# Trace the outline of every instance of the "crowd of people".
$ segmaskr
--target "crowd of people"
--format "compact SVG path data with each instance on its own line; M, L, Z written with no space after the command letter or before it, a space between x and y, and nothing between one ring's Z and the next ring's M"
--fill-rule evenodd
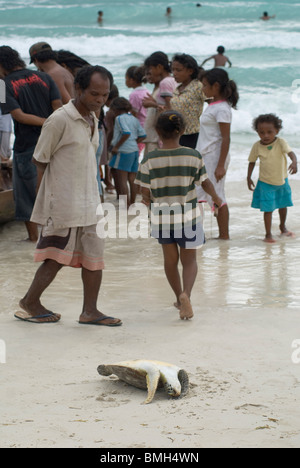
M119 327L121 320L107 316L97 309L97 300L102 279L104 243L96 234L97 206L106 193L127 197L128 207L134 203L139 193L145 206L177 203L181 208L190 207L185 221L175 222L175 216L166 228L160 216L156 225L152 225L152 234L162 246L166 276L176 298L175 306L179 309L181 320L192 318L193 312L190 299L197 272L197 250L205 241L198 203L207 202L216 216L221 240L229 240L229 211L225 193L225 181L230 162L230 138L232 113L239 101L238 87L223 67L232 62L224 55L225 49L220 45L217 55L209 58L215 60L215 68L205 71L189 54L176 54L171 59L162 51L154 52L140 64L131 66L124 74L125 83L132 91L128 99L121 96L110 72L102 66L92 66L75 54L63 50L56 52L44 41L30 47L30 61L38 70L29 70L17 51L8 46L0 46L0 76L6 83L6 102L1 105L3 115L11 114L15 134L13 166L16 219L25 223L30 241L37 242L35 260L42 263L27 293L20 302L21 311L15 317L30 322L58 322L60 315L50 311L41 304L41 296L63 266L81 267L84 301L79 323ZM254 128L260 138L251 151L249 158L248 187L254 191L252 206L264 212L266 235L264 241L275 243L272 233L272 212L279 209L281 234L292 238L294 234L286 228L287 207L292 206L291 191L287 177L297 172L297 157L287 143L277 136L282 126L282 121L271 113L255 119ZM260 159L260 176L256 188L251 178L257 159ZM184 267L181 279L178 268L179 259ZM144 86L145 82L153 86L152 93ZM286 154L292 161L288 169ZM0 157L7 158L10 154L3 152Z

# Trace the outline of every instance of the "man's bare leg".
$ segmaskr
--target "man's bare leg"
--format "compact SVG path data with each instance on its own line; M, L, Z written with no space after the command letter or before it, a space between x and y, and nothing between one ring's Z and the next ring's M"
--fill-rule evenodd
M19 306L33 317L51 313L41 304L40 300L42 293L47 289L63 266L55 261L53 260L46 260L39 268L36 273L32 283L28 291L22 300L21 298ZM57 321L61 318L59 314L53 314L53 316L48 317L39 319L42 321Z
M38 240L38 228L37 224L26 220L25 225L28 233L28 237L29 241L34 242L36 243Z
M84 298L82 314L80 315L79 322L82 323L90 323L98 320L103 318L100 324L105 325L116 324L121 323L121 320L114 318L105 318L103 317L107 317L101 312L97 309L97 302L101 284L102 280L102 270L92 271L85 269L87 268L82 268L82 278L84 294Z

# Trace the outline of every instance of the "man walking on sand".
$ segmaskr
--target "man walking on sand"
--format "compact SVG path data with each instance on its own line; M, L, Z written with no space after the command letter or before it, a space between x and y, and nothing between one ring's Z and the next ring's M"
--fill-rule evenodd
M56 84L60 92L62 99L63 104L67 104L71 98L74 98L74 80L73 76L70 71L63 67L57 63L57 53L53 51L51 47L48 43L44 42L40 42L31 46L29 50L30 58L31 58L30 63L34 63L37 68L41 71L46 73L52 77Z
M95 154L99 143L98 136L98 121L95 114L105 104L111 88L110 74L105 68L97 66L86 66L79 71L75 79L75 98L52 115L45 123L33 157L38 169L39 189L32 216L33 221L43 226L35 253L35 261L42 262L28 291L20 303L21 311L16 313L15 317L25 321L39 323L52 323L60 320L60 315L49 311L40 302L41 295L52 282L63 266L68 266L81 269L84 296L83 307L79 320L79 324L118 326L122 324L121 320L106 316L97 310L97 301L102 279L104 240L99 238L96 233L97 217L96 213L100 200L97 181L97 168Z

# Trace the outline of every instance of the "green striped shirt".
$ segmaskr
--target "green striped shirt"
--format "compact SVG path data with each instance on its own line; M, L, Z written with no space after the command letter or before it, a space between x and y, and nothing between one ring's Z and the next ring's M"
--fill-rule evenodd
M151 194L151 222L152 228L159 227L160 230L169 229L179 230L188 225L193 226L201 220L195 185L201 185L207 178L206 169L202 157L199 152L193 149L185 147L181 147L174 149L158 149L147 154L140 164L138 173L136 179L137 184L150 190Z

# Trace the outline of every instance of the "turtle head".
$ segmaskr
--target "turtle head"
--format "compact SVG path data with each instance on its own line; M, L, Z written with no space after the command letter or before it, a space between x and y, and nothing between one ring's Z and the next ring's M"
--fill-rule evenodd
M164 386L166 393L172 397L179 397L181 393L181 386L178 382L178 384L171 384L170 382L166 382L164 385Z
M107 376L111 375L112 372L111 371L108 367L109 366L103 365L99 365L97 369L98 373L103 376Z
M181 398L187 394L189 389L189 380L188 375L185 370L181 369L180 369L178 373L177 378L165 380L164 385L165 390L167 393L169 395L176 398Z

